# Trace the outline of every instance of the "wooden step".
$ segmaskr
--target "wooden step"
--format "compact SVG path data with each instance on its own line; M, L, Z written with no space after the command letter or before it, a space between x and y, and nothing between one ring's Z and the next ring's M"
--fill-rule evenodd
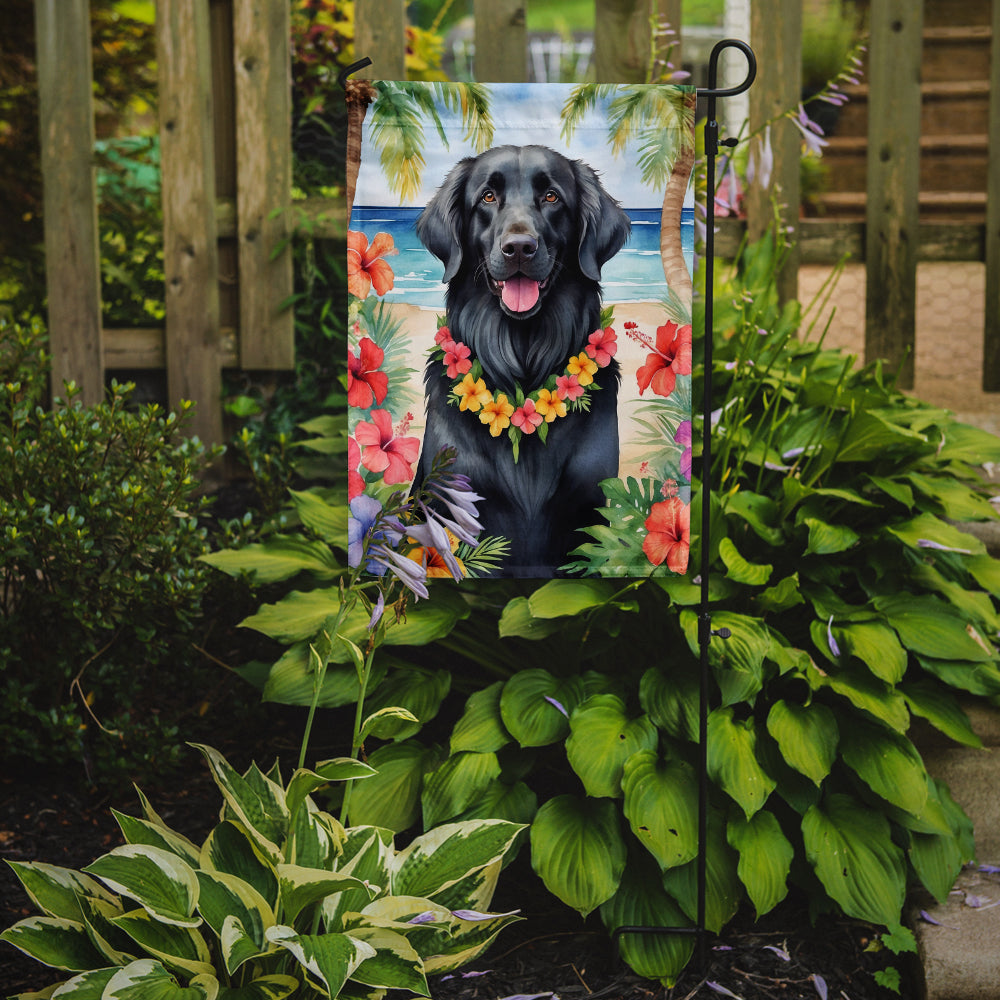
M985 217L986 203L986 192L940 192L922 191L919 195L919 212L922 220L944 220L981 223ZM825 216L830 218L864 220L866 215L867 197L863 191L848 192L830 192L817 196L816 200Z
M924 28L953 25L957 22L966 25L987 25L991 23L991 3L995 0L924 0Z
M992 32L990 25L976 25L968 27L944 26L925 28L923 35L923 53L921 63L921 78L926 83L965 80L988 80L990 75L990 51Z

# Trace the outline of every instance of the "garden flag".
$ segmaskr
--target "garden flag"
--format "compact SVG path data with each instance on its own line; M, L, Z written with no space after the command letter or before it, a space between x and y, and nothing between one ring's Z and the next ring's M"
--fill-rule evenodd
M691 488L691 265L694 214L687 195L694 152L694 88L669 86L376 82L362 128L361 158L348 235L349 491L353 515L398 491L419 490L443 448L454 453L453 469L473 491L481 532L449 534L447 560L425 545L409 552L430 574L449 575L455 564L502 576L539 577L586 575L637 577L685 573L688 567Z

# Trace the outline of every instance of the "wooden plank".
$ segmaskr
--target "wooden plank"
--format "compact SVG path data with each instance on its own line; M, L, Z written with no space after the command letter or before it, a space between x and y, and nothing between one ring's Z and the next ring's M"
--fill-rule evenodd
M1000 391L1000 0L993 0L991 58L991 93L989 113L989 162L987 186L987 205L985 247L986 273L984 344L983 361L983 390L990 392Z
M53 394L63 396L63 381L75 381L81 390L80 399L87 405L98 403L105 393L101 337L100 273L94 157L91 42L88 0L35 0L42 167L44 186L44 222L48 309L49 347L52 356L51 383Z
M921 94L920 84L923 18L923 4L907 0L872 0L870 12L868 189L866 247L867 270L865 360L885 359L892 370L900 370L900 388L912 388L915 368L916 276L918 245Z
M157 54L159 81L162 193L164 224L164 267L166 279L166 352L169 404L188 398L197 404L191 431L207 443L220 443L223 438L220 382L218 260L215 203L214 151L208 6L206 0L160 0L157 6Z
M759 239L773 223L776 203L781 227L790 231L793 242L777 279L778 296L783 302L796 298L799 260L798 235L800 192L799 162L801 154L802 136L795 124L784 115L798 106L801 90L802 4L797 0L762 0L751 5L751 41L756 55L758 72L755 83L749 90L750 130L752 135L770 124L774 166L766 188L757 177L747 192L746 202L751 240Z
M110 328L102 330L102 338L106 369L110 371L117 370L163 370L166 365L165 329L161 328ZM239 365L236 332L234 328L221 327L220 332L220 359L223 367L235 367Z
M406 80L405 55L405 29L406 25L405 0L355 0L355 58L369 57L373 64L357 74L357 78L375 80Z
M597 83L646 83L649 71L651 0L595 0L594 63Z
M236 92L237 208L240 307L239 318L240 364L245 369L294 369L295 360L293 314L286 304L294 289L288 209L290 205L292 169L291 136L290 8L287 0L245 0L234 5L233 30Z
M527 36L524 0L473 0L474 18L475 59L473 68L476 81L483 82L521 82L527 79Z

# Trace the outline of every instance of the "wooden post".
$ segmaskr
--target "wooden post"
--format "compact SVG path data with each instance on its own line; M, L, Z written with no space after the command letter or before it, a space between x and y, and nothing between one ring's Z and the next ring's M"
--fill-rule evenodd
M682 9L681 0L651 0L650 14L658 31L667 27L673 34L658 34L654 57L654 75L664 69L663 63L668 59L675 71L682 71Z
M775 218L774 203L778 205L779 226L790 230L793 242L777 280L779 298L783 301L795 299L798 295L800 187L800 164L802 136L795 124L786 117L778 117L798 106L801 98L801 63L802 7L800 0L761 0L751 6L751 42L754 48L759 69L755 84L749 91L750 131L755 132L772 119L771 132L774 167L767 188L762 187L757 177L747 194L748 231L751 240L760 239ZM735 132L738 122L728 131Z
M44 191L44 221L49 337L52 360L51 383L53 395L63 396L63 381L75 381L81 390L80 399L87 406L102 401L104 390L96 184L93 153L94 147L91 42L89 0L35 0L41 151Z
M220 381L218 263L208 0L159 0L156 24L159 83L162 192L164 223L164 265L166 281L166 340L168 399L171 405L184 398L197 404L191 431L208 443L220 443L223 437Z
M295 364L293 312L284 304L294 291L288 208L291 202L292 155L291 150L290 8L287 0L247 0L234 4L234 60L236 88L237 212L240 290L239 343L241 367L248 369L293 369Z
M657 0L595 0L594 62L597 83L646 83L649 71L651 3Z
M893 369L900 368L900 388L913 387L916 308L916 271L918 246L922 31L923 27L923 4L907 0L871 0L870 19L868 153L867 159L866 266L867 272L865 360L885 359Z
M406 80L405 55L405 31L406 23L405 0L355 0L355 59L366 56L372 59L372 65L361 72L358 77L373 80Z
M527 38L524 0L474 0L474 28L475 50L474 71L475 79L480 82L521 82L527 79Z
M986 271L986 292L983 367L983 390L990 392L1000 391L1000 0L993 0L992 19L991 74L989 124L989 148L987 192L986 245L985 249Z

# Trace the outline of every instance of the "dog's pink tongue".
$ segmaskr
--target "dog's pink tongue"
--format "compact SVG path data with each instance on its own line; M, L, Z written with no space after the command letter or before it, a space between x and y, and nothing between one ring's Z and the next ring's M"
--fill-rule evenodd
M505 281L502 290L502 300L508 309L514 312L519 312L531 309L537 302L539 295L539 283L520 274Z

